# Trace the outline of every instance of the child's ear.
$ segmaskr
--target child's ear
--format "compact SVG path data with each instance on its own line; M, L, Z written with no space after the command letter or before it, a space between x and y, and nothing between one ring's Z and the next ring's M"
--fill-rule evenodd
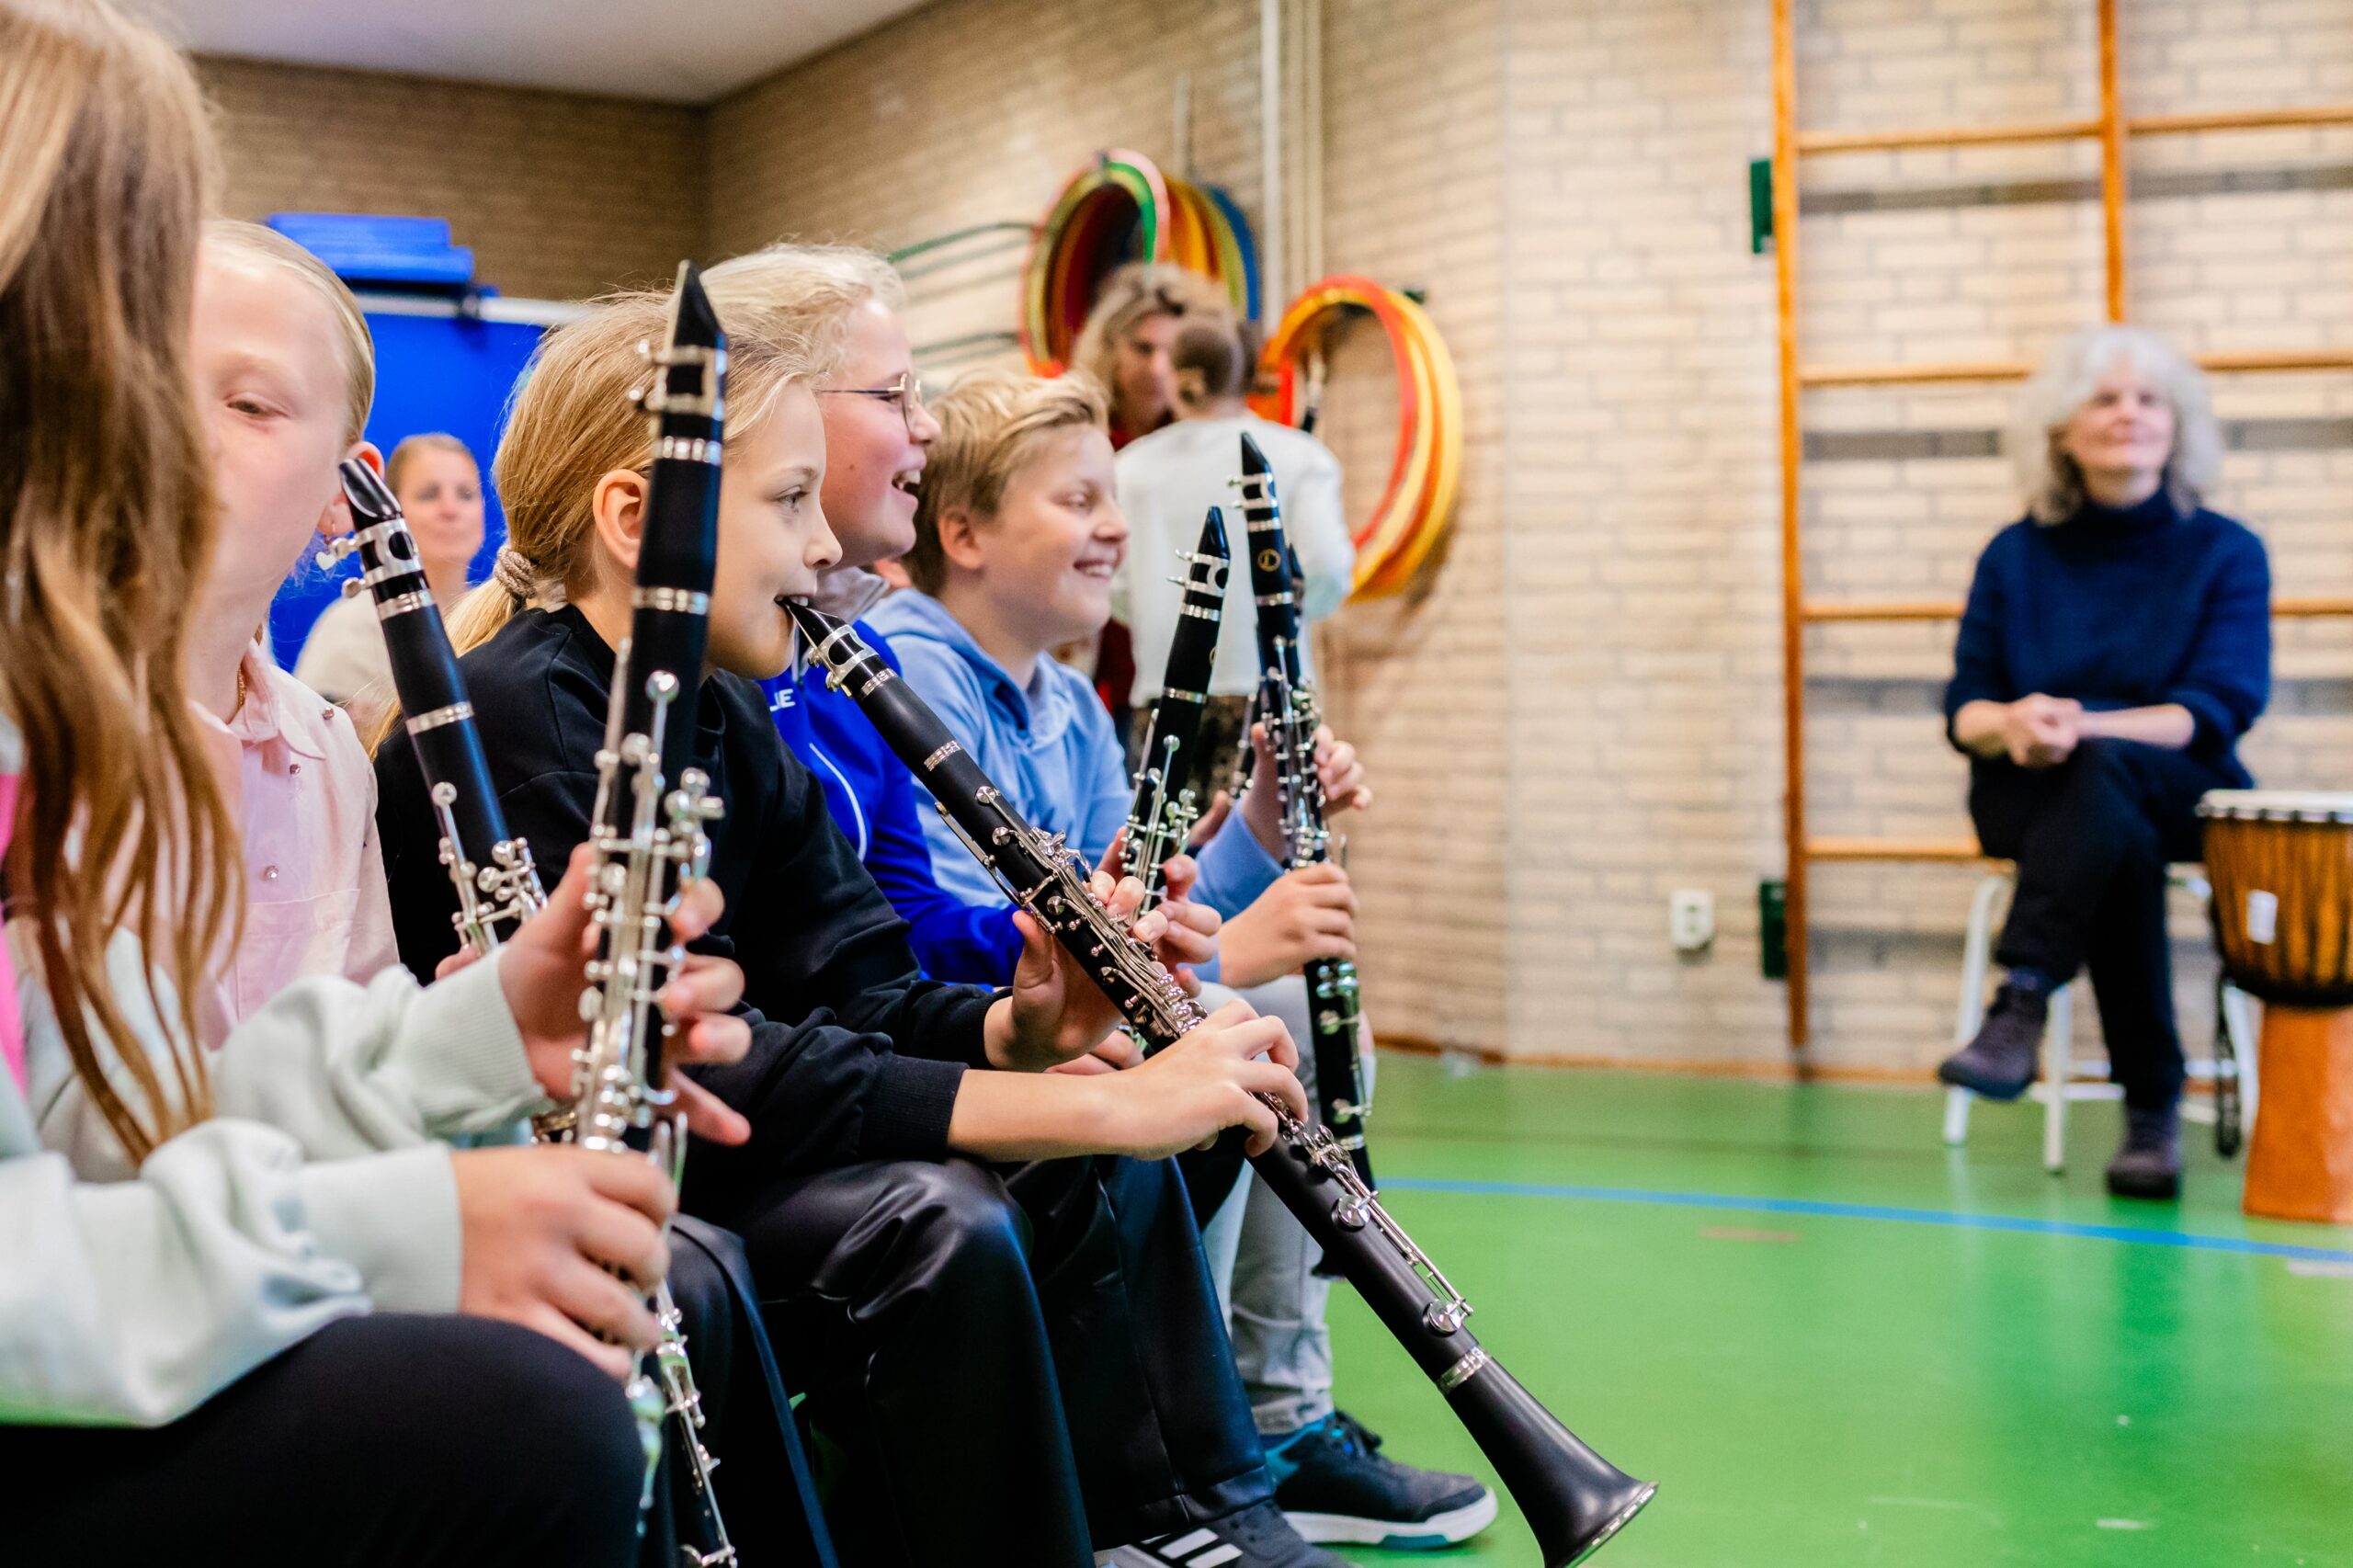
M974 513L960 504L944 508L938 517L936 530L943 558L951 564L968 571L977 571L983 566L984 554L980 539L981 524Z
M633 580L637 568L648 488L646 476L631 470L609 471L597 482L592 501L594 528L604 553Z
M338 481L332 497L324 510L317 525L317 531L322 537L331 539L343 537L354 531L347 500ZM381 477L385 471L383 455L373 443L363 439L351 444L343 455L347 459L358 459Z

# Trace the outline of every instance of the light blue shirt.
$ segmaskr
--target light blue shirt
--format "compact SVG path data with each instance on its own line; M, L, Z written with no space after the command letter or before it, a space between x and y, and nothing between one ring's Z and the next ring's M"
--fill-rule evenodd
M867 622L890 639L910 687L928 704L1027 822L1060 835L1091 865L1098 864L1127 820L1131 788L1109 716L1086 676L1051 658L1040 659L1027 686L1016 682L934 597L911 588L890 596L867 615ZM1247 830L1236 812L1198 857L1201 874L1193 897L1229 916L1248 905L1279 876L1281 868ZM971 903L1001 903L1003 895L938 812L922 813L935 873L941 887Z

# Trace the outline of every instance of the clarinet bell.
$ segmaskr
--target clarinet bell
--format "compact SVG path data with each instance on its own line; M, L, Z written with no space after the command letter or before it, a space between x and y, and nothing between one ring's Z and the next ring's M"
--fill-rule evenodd
M1631 1478L1584 1443L1497 1363L1489 1361L1444 1396L1492 1464L1537 1538L1545 1568L1563 1568L1585 1560L1609 1540L1651 1500L1657 1484Z

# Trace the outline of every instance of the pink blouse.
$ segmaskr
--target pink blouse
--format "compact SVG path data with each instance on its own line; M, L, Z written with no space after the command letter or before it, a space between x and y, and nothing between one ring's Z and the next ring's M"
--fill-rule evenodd
M199 710L217 776L241 827L247 878L244 940L197 999L199 1028L205 1045L217 1049L237 1024L299 977L335 973L363 983L397 960L389 899L375 824L376 790L372 767L347 715L277 666L255 645L244 654L245 700L228 724Z

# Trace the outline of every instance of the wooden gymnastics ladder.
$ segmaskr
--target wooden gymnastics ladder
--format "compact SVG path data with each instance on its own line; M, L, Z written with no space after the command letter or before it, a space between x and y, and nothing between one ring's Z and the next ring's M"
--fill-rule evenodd
M1961 606L1943 601L1828 601L1807 598L1801 571L1801 393L1811 388L1987 382L2025 378L2032 367L2025 362L1986 361L1894 364L1809 365L1800 362L1796 307L1799 158L1871 151L2095 141L2100 143L2107 318L2125 319L2124 147L2126 137L2353 124L2353 106L2124 118L2118 99L2115 0L2097 0L2099 108L2094 119L2019 124L1854 132L1797 130L1793 0L1773 0L1774 140L1771 177L1779 332L1785 728L1786 915L1790 1042L1801 1057L1809 1038L1809 869L1817 862L1969 862L1982 858L1975 842L1809 836L1806 819L1804 637L1807 626L1835 622L1957 620ZM2211 372L2353 369L2353 347L2307 352L2239 352L2203 355L2200 362ZM2353 616L2353 597L2274 598L2275 617Z

